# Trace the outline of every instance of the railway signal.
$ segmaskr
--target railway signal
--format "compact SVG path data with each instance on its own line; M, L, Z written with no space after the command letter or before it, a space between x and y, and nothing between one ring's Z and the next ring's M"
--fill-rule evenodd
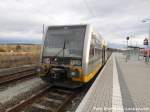
M149 60L148 61L149 57L149 50L144 49L146 50L144 51L146 55L145 56L145 62L148 62ZM143 42L143 43L148 49L149 42L147 38L145 38Z
M148 39L150 42L150 18L142 20L143 23L146 23L147 22L149 26L149 32Z
M146 37L143 42L143 44L147 46L148 44L148 39Z

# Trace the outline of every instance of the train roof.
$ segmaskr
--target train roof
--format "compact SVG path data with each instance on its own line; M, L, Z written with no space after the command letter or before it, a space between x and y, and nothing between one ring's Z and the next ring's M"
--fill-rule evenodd
M78 26L86 26L90 24L69 24L67 25L52 25L48 26L48 28L55 27L65 27Z

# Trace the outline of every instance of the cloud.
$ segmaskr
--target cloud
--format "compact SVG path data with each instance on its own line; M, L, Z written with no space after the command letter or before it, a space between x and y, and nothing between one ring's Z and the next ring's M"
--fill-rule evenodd
M72 24L89 23L93 25L107 41L114 43L120 44L125 44L125 39L127 36L131 36L132 40L137 40L139 44L142 44L143 39L148 35L148 23L143 23L140 21L146 18L150 18L149 12L150 8L150 0L113 0L115 1L109 0L103 0L105 1L99 0L60 0L32 0L6 0L4 1L0 1L0 27L1 25L0 34L0 38L15 38L36 39L41 40L42 36L42 26L44 23L47 27L48 25L65 24Z

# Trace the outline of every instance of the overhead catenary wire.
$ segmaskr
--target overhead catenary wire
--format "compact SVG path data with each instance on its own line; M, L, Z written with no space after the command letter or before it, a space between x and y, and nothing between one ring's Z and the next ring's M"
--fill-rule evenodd
M93 14L93 10L90 6L87 0L83 0L83 1L85 4L87 9L91 16L96 17L94 13Z

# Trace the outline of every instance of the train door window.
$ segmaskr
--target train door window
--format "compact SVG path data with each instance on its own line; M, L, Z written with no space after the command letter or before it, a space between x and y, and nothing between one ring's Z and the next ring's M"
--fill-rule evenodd
M95 39L92 37L94 36L92 36L90 44L90 57L93 57L95 54Z

